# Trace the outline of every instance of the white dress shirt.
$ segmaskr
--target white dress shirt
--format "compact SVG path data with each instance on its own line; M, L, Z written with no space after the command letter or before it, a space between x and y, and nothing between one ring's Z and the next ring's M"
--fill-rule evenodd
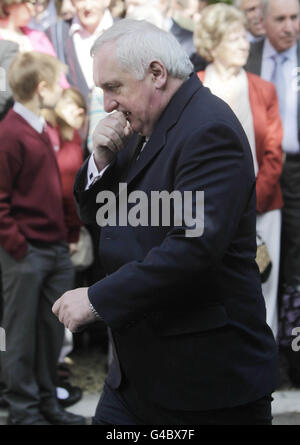
M253 34L248 31L247 32L247 40L251 43L259 42L259 41L263 40L265 36L263 35L257 37L253 35Z
M73 40L76 52L80 65L82 71L88 86L90 90L94 87L93 74L93 60L90 54L91 49L93 45L97 39L102 33L113 25L113 19L108 9L105 12L101 21L93 34L90 34L87 30L83 28L77 16L75 16L72 22L69 33Z
M94 152L93 152L90 157L88 164L87 175L87 181L86 185L85 190L88 190L91 186L93 184L99 180L100 179L101 179L104 173L108 168L111 164L112 163L110 163L100 171L98 169L95 162L94 156ZM149 139L149 137L147 137L137 157L137 161L138 160L147 143Z
M297 78L298 74L297 67L297 45L294 45L293 47L279 54L286 56L287 59L282 68L285 80L286 94L284 118L282 119L283 123L284 132L282 145L285 152L290 153L295 153L299 152L297 109L298 104L297 83ZM262 62L261 77L270 82L274 68L274 60L271 58L278 53L276 51L267 38L264 44L262 58Z
M88 164L87 177L87 181L85 189L86 190L90 188L92 184L93 184L100 179L101 179L104 173L110 165L110 162L103 170L99 171L96 165L94 157L94 153L92 153L89 160Z

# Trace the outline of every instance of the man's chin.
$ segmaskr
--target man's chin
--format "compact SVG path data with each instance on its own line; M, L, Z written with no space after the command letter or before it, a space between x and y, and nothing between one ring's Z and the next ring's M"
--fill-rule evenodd
M263 27L259 26L255 27L253 27L251 31L249 32L251 32L253 36L257 37L261 37L261 36L265 35L265 29Z
M282 42L281 43L281 49L280 47L281 52L285 51L291 48L296 44L296 40L294 39L288 39L290 40L286 40Z

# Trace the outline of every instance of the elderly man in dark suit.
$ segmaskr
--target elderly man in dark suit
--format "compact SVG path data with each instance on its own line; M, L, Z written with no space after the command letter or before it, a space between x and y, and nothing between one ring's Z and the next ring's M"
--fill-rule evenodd
M83 221L101 225L100 253L108 276L90 287L67 292L54 304L53 311L72 331L101 317L109 326L115 354L94 419L95 424L271 424L271 394L276 385L277 361L274 338L265 320L265 309L258 270L255 262L256 242L255 180L250 148L241 126L229 107L210 93L193 72L192 64L174 37L150 24L127 19L117 23L98 40L93 48L95 83L103 89L105 110L111 114L100 122L94 135L94 152L79 172L75 186L75 194ZM163 202L163 206L157 206L158 193Z
M300 322L300 233L299 229L300 223L300 129L299 125L300 111L299 69L300 63L299 25L300 13L299 0L261 0L263 8L266 36L264 40L251 46L249 58L246 66L246 70L262 76L266 80L273 81L276 87L280 105L280 111L284 130L282 146L285 153L285 162L281 180L284 202L282 213L282 234L281 277L282 287L279 297L280 309L278 341L283 358L287 361L289 377L294 385L300 386L300 356L291 346L294 338L293 329L298 327Z
M91 92L94 86L93 79L91 73L92 61L90 57L90 50L94 42L102 33L106 29L110 27L113 23L113 19L107 7L108 2L104 0L96 0L92 1L82 0L71 0L75 10L75 14L73 18L69 20L59 20L56 24L50 26L46 32L52 43L58 58L68 66L67 78L71 86L75 87L80 90L85 99L89 108Z

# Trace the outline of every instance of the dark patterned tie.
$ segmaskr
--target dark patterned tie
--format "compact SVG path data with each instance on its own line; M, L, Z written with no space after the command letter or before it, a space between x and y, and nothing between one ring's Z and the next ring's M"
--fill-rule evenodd
M146 138L143 136L139 136L139 140L136 148L135 151L133 159L135 161L137 161L139 158L143 148L146 141Z

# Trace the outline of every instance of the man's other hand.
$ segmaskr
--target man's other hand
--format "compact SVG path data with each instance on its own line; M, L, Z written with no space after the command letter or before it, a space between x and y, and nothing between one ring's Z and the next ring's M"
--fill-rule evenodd
M73 333L77 332L82 327L87 324L94 322L97 318L90 308L90 303L87 292L88 288L79 288L74 290L64 293L55 303L52 308L52 312L56 315L61 323Z

